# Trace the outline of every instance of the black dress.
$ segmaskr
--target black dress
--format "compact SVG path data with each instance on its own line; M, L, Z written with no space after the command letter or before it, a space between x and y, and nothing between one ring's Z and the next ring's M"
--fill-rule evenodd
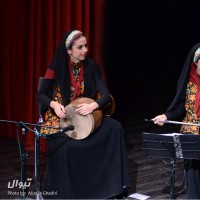
M177 85L177 91L175 96L171 104L167 110L165 114L169 120L175 119L178 117L184 117L186 113L185 105L186 101L186 95L187 85L189 81L190 75L191 63L192 63L195 51L200 47L200 43L196 43L191 49L188 54L182 69ZM184 166L185 170L186 178L187 199L200 199L200 161L198 160L185 160L185 164Z
M107 116L104 116L101 126L87 138L82 140L74 140L62 133L47 136L48 156L47 170L44 183L43 192L43 197L50 199L90 199L109 198L118 195L131 186L130 176L127 159L126 150L124 139L124 130L120 123L114 119ZM45 79L40 88L38 94L39 102L49 108L52 98L49 98L49 91L53 83L55 88L59 86L62 99L60 102L63 106L69 105L70 101L71 84L70 80L69 67L66 54L65 41L69 34L68 32L61 40L54 57L50 65L48 70L56 75L52 77L45 75ZM101 70L95 62L87 56L83 62L84 70L84 92L83 97L95 99L96 90L100 93L100 98L95 100L100 109L107 104L110 98L109 92L105 83L102 78ZM51 77L55 79L55 81L51 81Z
M123 192L125 188L129 188L131 184L124 140L124 131L119 122L109 117L105 117L100 129L93 133L87 139L79 140L75 140L70 138L64 134L57 134L47 137L48 147L48 166L43 191L43 198L64 199L90 199L109 198Z

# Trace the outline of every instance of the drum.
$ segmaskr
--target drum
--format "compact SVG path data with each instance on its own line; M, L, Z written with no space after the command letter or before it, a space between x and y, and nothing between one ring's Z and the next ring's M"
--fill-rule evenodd
M86 115L81 115L76 113L75 110L76 110L78 105L84 103L89 103L94 102L94 100L89 98L83 97L84 98L79 98L73 101L65 107L66 114L66 118L62 119L61 117L60 122L60 127L63 128L71 124L72 125L74 126L74 130L71 131L71 130L65 132L65 134L74 139L79 140L84 139L94 132L94 131L98 129L103 119L103 114L102 110L97 110L93 111L93 113Z

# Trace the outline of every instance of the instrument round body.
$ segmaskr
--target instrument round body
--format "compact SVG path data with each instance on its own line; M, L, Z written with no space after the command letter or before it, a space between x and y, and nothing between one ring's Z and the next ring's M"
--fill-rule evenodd
M77 108L77 106L83 103L89 103L94 102L94 100L90 98L82 97L83 98L79 98L73 101L65 107L66 114L66 118L62 119L61 117L60 122L61 129L71 124L72 125L74 126L74 130L66 131L65 134L74 139L79 140L84 139L87 137L97 129L99 128L102 122L103 118L103 114L102 110L94 110L91 114L85 115L81 115L75 112L75 111Z

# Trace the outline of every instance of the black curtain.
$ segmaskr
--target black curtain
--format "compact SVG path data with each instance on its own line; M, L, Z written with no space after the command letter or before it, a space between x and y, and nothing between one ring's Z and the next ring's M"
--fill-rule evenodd
M106 24L107 29L106 42L106 59L108 82L111 91L116 101L116 109L115 116L123 122L130 120L141 120L145 118L149 118L162 113L167 108L174 96L176 88L176 83L186 56L190 48L196 43L200 41L199 14L199 7L200 3L194 0L185 2L174 0L167 0L163 1L155 0L151 1L145 0L138 1L126 0L108 0L108 10Z

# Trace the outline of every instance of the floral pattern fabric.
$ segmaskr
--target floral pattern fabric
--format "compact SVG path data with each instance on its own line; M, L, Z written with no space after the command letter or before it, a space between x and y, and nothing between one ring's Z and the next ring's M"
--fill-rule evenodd
M183 122L192 123L198 123L198 117L196 113L195 115L195 103L197 91L197 85L191 82L189 82L187 86L186 93L186 104L185 102L186 115L184 119L183 118ZM182 125L180 131L182 133L188 133L199 134L199 128L198 126Z
M44 124L45 126L41 128L40 133L43 134L52 134L56 132L58 132L58 130L53 128L45 127L48 126L52 126L57 128L60 127L60 118L57 116L52 108L48 108L47 112L45 114L45 120L44 118L45 123ZM81 67L81 63L76 64L72 63L70 63L70 67L71 67L74 78L74 81L77 82L79 81L79 76ZM60 103L61 104L63 104L63 101L60 89L59 87L54 87L53 92L53 100ZM75 98L82 97L84 93L84 81L81 81L80 94L81 95ZM75 89L73 86L74 85L71 85L70 90L70 100L73 98Z

